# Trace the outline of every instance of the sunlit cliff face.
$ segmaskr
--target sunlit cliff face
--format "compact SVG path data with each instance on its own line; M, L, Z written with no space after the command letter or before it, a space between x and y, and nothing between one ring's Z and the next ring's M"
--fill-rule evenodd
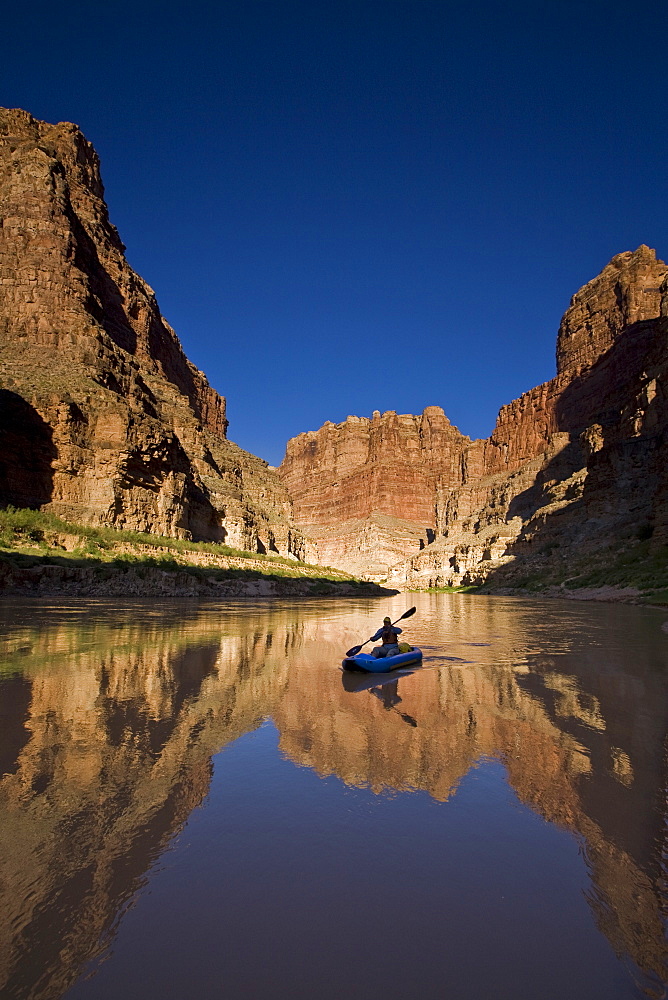
M75 980L83 964L100 950L155 859L208 792L214 753L270 716L279 730L281 751L297 764L377 792L422 790L446 803L467 771L485 756L502 759L517 796L540 815L581 837L593 878L592 908L615 949L629 953L640 966L659 975L664 955L660 911L656 802L664 780L656 764L664 730L665 687L662 673L634 675L622 657L600 656L594 643L583 653L576 633L562 636L550 658L537 654L531 624L511 605L501 602L457 605L450 619L451 644L427 652L426 667L394 684L357 691L345 690L335 666L342 650L354 640L350 619L356 609L332 606L146 616L140 625L134 614L119 620L52 617L37 628L18 621L8 624L0 677L0 704L11 724L0 728L0 987L13 996L55 997ZM424 598L423 633L438 625L436 609ZM369 611L359 613L359 635L365 634Z
M273 471L262 461L227 440L226 403L184 353L176 334L162 316L154 292L128 264L119 235L108 216L97 153L75 124L39 122L24 110L0 108L0 199L4 210L0 233L0 268L3 272L0 330L3 381L0 387L0 418L4 422L0 451L0 497L4 504L45 508L76 523L107 524L175 537L220 541L242 549L305 557L305 540L292 523L289 496Z

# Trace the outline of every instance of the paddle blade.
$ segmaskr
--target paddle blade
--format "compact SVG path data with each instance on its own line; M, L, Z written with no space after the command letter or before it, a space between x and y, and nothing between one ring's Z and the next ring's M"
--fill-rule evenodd
M396 621L399 621L409 617L416 613L417 607L413 607L409 609Z
M352 657L358 654L362 648L362 645L358 645L353 647L346 652L346 657Z

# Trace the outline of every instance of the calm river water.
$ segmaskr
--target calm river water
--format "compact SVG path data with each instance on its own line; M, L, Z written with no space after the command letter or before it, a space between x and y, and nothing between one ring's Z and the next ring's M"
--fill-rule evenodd
M0 610L0 995L35 1000L209 1000L315 1000L610 1000L665 995L668 660L667 610L461 595L405 595L385 600L338 600L192 605L4 601ZM413 602L419 607L404 635L425 650L424 666L393 683L349 691L339 667L342 651L373 633L386 613L396 618Z

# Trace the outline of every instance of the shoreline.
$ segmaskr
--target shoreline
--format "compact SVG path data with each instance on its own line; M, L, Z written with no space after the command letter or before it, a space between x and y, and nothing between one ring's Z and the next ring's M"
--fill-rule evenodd
M576 590L571 590L561 586L551 586L543 590L531 590L520 588L500 587L496 589L475 588L469 586L460 588L402 589L402 593L422 593L426 594L445 593L465 593L475 596L508 597L539 599L561 599L582 602L592 602L633 605L643 607L668 608L668 601L656 601L644 596L641 590L633 586L617 587L607 585L598 588L586 587Z
M575 601L633 605L668 609L668 602L653 601L637 588L607 586L574 590L552 586L541 591L504 587L492 590L467 587L460 590L440 588L420 590L387 587L372 582L352 580L338 581L322 577L283 577L262 573L249 580L240 573L238 577L217 578L196 567L181 566L177 569L129 565L125 567L95 564L88 566L41 564L21 567L6 559L0 559L0 597L67 598L168 598L211 599L292 597L390 597L401 593L450 594L466 593L472 596L511 597L546 600L559 599Z
M349 580L339 581L317 576L285 577L259 572L251 579L241 570L235 578L235 570L223 578L195 567L181 566L177 569L164 569L151 566L134 566L120 567L107 564L95 564L88 566L41 564L20 567L7 559L0 559L0 596L17 597L121 597L204 598L208 599L242 597L255 598L289 596L302 597L337 596L384 597L396 595L399 591L363 581Z

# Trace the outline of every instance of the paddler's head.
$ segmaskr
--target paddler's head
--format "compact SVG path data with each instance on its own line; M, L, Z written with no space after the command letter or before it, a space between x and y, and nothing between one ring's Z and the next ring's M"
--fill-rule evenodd
M383 621L383 624L391 624L391 620L390 617L385 617Z

